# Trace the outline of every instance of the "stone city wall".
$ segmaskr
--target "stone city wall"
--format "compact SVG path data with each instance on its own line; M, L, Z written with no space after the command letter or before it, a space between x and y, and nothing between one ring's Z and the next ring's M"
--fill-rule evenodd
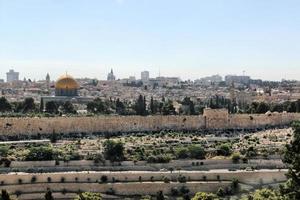
M273 126L286 125L295 120L300 120L300 113L280 113L258 114L228 114L227 109L205 109L203 116L148 116L144 117L140 116L108 116L86 117L64 117L42 118L0 118L0 136L7 136L30 135L58 133L103 133L134 132L170 130L178 131L187 130L195 131L202 129L248 129L263 128Z
M3 135L11 135L10 136L23 134L24 135L49 134L54 133L96 133L119 132L151 131L170 130L197 130L205 127L204 118L201 116L149 116L145 117L139 116L99 116L97 117L64 117L42 118L0 118L0 134Z
M277 113L255 114L229 114L227 109L205 109L203 115L205 118L205 124L207 129L248 129L263 128L273 126L287 125L292 122L296 120L300 120L300 113Z

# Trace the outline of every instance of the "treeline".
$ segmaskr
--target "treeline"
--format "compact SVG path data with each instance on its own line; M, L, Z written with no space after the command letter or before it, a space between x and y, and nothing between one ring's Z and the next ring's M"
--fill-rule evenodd
M216 96L211 97L208 101L202 103L200 102L201 105L206 107L206 106L211 108L214 109L226 108L229 112L233 114L237 113L246 114L263 114L269 111L274 112L284 112L284 111L292 113L299 113L300 111L300 99L296 101L285 101L280 103L276 102L269 103L267 102L257 102L255 101L249 104L242 105L240 102L234 102L229 99L216 95Z
M217 95L205 100L192 101L190 97L185 97L183 100L175 102L178 106L177 110L173 101L164 98L158 100L151 97L149 101L147 101L145 96L140 95L137 99L133 101L122 100L118 99L103 99L97 98L86 104L87 113L97 115L106 114L129 115L139 115L143 116L152 115L199 115L203 113L204 108L208 107L215 109L226 108L231 113L263 114L269 111L274 112L287 112L300 113L300 100L294 101L287 101L280 103L254 102L244 105L243 106L228 99ZM49 115L77 114L76 107L70 102L59 102L51 101L46 103L44 109L42 101L40 104L34 102L34 98L27 98L20 102L10 102L4 97L0 97L0 113L6 113L5 116L10 115L34 114Z
M0 97L0 113L7 113L4 115L20 116L18 115L31 114L33 115L38 114L44 114L41 104L35 102L33 98L25 98L23 101L19 102L8 102L8 100L4 97ZM58 103L58 102L51 101L46 103L46 108L45 112L51 114L76 114L77 112L74 106L71 102Z

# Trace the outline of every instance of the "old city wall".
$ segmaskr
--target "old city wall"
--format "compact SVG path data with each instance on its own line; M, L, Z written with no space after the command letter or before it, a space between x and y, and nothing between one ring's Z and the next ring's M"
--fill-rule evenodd
M135 132L169 130L179 131L184 130L215 129L248 129L263 128L267 126L274 126L285 125L295 120L300 120L300 113L281 113L259 114L228 114L227 109L205 109L203 116L149 116L145 117L139 116L108 116L86 117L69 117L37 118L0 118L0 136L29 135L59 133L86 133L127 132Z
M97 117L64 117L42 118L0 118L0 131L1 135L17 135L21 134L28 135L42 134L61 133L94 133L117 132L133 132L137 131L141 132L146 131L175 130L197 130L205 127L205 122L203 116L149 116L145 117L137 116L99 116Z
M229 114L227 109L207 109L204 111L204 115L206 123L206 128L209 129L248 129L263 128L267 127L274 126L286 125L296 120L300 120L300 113L277 113L255 114Z

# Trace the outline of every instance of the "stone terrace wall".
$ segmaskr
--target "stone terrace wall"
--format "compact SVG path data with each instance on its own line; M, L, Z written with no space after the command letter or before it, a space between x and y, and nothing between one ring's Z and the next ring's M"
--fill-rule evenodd
M230 115L226 109L206 109L203 116L149 116L145 117L139 116L109 116L87 117L65 117L43 118L0 118L0 136L36 135L39 134L50 134L54 132L59 133L102 133L135 132L169 130L179 131L186 130L196 131L202 129L248 129L263 128L267 126L273 126L286 125L295 120L300 120L300 113L282 113L260 114L236 114Z
M111 189L113 189L117 195L155 195L158 190L162 190L166 194L171 194L171 189L175 187L180 188L184 186L190 189L191 194L201 191L206 192L216 192L220 187L224 188L228 187L233 179L238 179L240 183L245 186L258 186L262 184L274 184L286 181L285 175L288 170L271 170L247 171L237 171L216 170L212 171L175 171L171 173L169 172L137 172L133 171L129 172L76 172L30 174L22 173L0 174L0 189L5 189L13 194L20 193L25 193L29 195L38 193L44 195L44 192L49 188L55 192L61 192L65 190L68 192L75 193L79 191L89 191L105 193ZM174 182L178 177L180 175L185 176L189 180L185 183ZM105 184L96 183L103 175L107 176L109 183ZM164 177L167 177L173 182L169 183L162 182ZM116 183L111 182L116 179ZM63 177L65 181L61 181ZM31 200L35 198L27 198ZM32 181L34 176L36 178Z
M162 181L164 177L168 177L171 180L177 180L179 175L185 176L189 182L198 181L203 181L203 177L205 177L206 181L216 181L220 180L225 181L231 181L234 179L238 179L241 183L246 184L269 184L277 182L281 182L286 181L286 176L287 170L268 170L246 171L238 171L216 170L211 171L173 171L172 173L168 172L155 172L141 171L113 172L109 171L97 172L74 172L52 173L44 173L34 174L20 173L0 174L0 181L3 181L3 185L14 185L19 183L19 179L21 179L23 184L27 184L32 183L32 179L33 175L36 178L35 183L48 183L48 177L50 177L52 183L60 183L63 176L65 183L76 183L74 182L82 183L87 182L94 183L98 180L100 180L103 175L107 176L109 183L114 179L119 181L117 182L139 182L139 178L140 176L143 182L149 182L150 180L157 181Z

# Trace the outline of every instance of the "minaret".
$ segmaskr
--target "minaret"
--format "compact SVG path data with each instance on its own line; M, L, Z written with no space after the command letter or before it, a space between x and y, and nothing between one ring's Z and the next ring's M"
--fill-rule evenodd
M47 73L46 78L46 86L49 93L50 87L50 77L49 73Z

